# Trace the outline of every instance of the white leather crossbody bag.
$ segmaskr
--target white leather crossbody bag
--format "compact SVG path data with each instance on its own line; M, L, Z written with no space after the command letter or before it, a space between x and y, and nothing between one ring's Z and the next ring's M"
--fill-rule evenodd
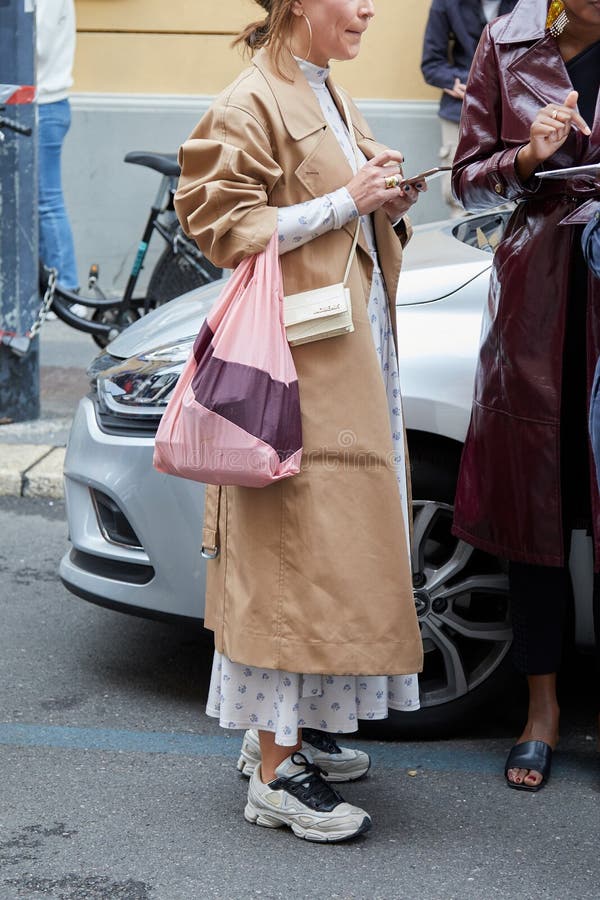
M293 346L346 334L354 331L350 290L346 286L357 245L361 223L358 215L352 247L342 282L284 297L284 323L289 344ZM340 95L345 118L358 167L360 166L360 157L348 108L344 98Z

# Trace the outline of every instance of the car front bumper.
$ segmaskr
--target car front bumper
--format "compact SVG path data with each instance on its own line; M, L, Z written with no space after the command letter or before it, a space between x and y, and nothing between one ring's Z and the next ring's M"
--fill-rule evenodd
M65 495L71 547L61 560L59 574L66 587L74 594L105 606L155 617L183 617L199 620L204 618L205 563L200 554L204 497L203 485L159 473L152 466L153 438L107 434L99 425L92 400L87 396L81 400L74 418L65 460ZM108 503L116 515L116 528L102 518L103 503Z

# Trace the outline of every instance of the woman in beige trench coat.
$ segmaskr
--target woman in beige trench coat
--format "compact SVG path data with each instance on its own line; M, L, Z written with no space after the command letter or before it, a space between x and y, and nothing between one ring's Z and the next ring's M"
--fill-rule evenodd
M304 450L301 474L264 489L208 488L203 545L217 557L208 564L206 626L214 631L216 651L207 711L227 727L247 729L238 768L250 777L246 819L271 827L290 825L297 836L319 841L339 841L365 831L372 824L366 812L346 804L328 782L359 778L371 765L367 753L338 747L333 737L314 730L342 733L356 730L358 718L384 718L388 708L418 709L417 676L422 664L422 648L413 599L408 550L409 495L396 353L394 302L404 244L411 234L405 214L419 193L401 180L402 155L377 144L356 107L349 103L359 157L354 156L339 93L329 77L328 60L354 58L374 11L374 0L258 0L269 15L240 36L256 52L249 68L217 99L179 152L182 173L175 204L182 225L216 266L233 267L247 256L262 251L277 229L286 295L342 281L360 214L359 245L349 275L355 332L293 348L300 393Z

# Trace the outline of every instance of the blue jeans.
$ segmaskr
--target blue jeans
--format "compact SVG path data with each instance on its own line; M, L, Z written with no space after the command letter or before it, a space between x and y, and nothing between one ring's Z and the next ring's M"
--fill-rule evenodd
M70 105L68 99L38 106L39 149L39 256L46 265L57 269L59 280L65 288L73 290L79 287L72 232L64 204L61 175L61 156L63 142L71 123Z

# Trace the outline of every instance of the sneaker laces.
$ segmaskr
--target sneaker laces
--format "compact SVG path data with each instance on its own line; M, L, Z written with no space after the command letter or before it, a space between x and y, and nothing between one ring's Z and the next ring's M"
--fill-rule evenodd
M286 774L282 779L278 779L278 783L286 790L295 794L310 793L311 800L317 807L323 805L334 806L345 801L342 797L331 785L323 779L328 773L316 764L308 760L303 753L296 751L291 755L291 760L294 765L301 767L301 771L293 774Z

